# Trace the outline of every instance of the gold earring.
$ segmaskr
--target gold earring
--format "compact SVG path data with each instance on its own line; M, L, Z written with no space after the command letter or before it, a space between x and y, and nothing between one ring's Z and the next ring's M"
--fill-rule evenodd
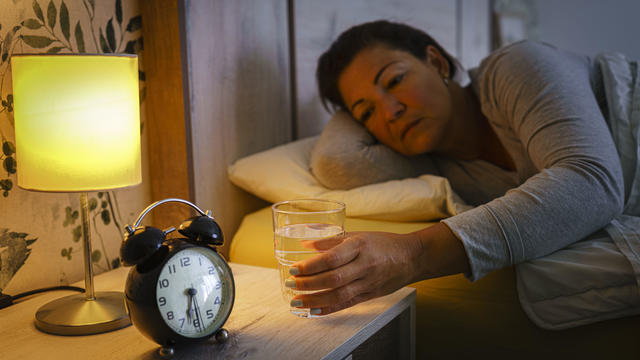
M445 85L445 86L449 87L449 80L448 75L443 73L442 76L443 81Z

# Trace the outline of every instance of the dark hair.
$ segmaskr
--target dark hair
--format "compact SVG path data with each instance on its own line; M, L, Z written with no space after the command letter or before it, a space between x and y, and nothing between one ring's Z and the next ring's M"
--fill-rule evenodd
M419 59L426 60L426 46L431 45L441 52L449 64L450 72L449 76L453 77L456 70L453 59L431 36L420 30L404 24L391 22L384 20L378 20L354 26L343 32L334 42L327 51L320 56L316 72L316 78L321 99L325 109L330 110L328 104L332 105L333 109L347 109L338 88L338 79L341 74L359 52L368 47L375 45L384 45L392 49L407 51Z

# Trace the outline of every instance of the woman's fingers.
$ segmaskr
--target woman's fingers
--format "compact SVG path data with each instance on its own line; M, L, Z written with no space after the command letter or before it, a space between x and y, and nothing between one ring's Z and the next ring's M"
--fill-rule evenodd
M302 300L302 308L326 308L340 305L341 304L347 304L354 299L364 293L366 284L363 280L356 280L345 286L337 288L320 291L311 294L297 295L294 299Z
M366 292L354 295L350 295L359 291L350 285L338 289L334 289L316 293L312 295L301 295L296 297L297 300L302 300L302 304L301 308L305 308L318 309L313 314L320 315L325 315L339 311L348 308L357 304L374 298L376 295L371 292Z
M298 275L287 280L287 286L288 286L297 290L321 290L331 288L338 288L358 279L364 275L364 270L357 260L354 260L338 268L308 276Z
M316 256L294 263L290 271L291 275L310 275L340 267L350 262L358 256L359 250L359 241L342 241L336 246L331 248L327 251Z
M313 249L320 251L325 251L330 249L340 244L344 241L346 235L337 235L337 236L316 240L307 240L301 241L301 245L306 248Z

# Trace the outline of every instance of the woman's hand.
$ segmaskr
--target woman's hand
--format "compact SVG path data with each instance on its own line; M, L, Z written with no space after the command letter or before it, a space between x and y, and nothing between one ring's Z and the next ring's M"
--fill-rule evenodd
M375 297L386 295L412 282L415 276L414 263L421 252L419 239L413 234L404 235L380 232L352 232L342 236L306 242L305 246L326 252L292 265L300 273L293 278L296 290L326 290L311 294L297 296L294 300L302 300L302 307L314 309L316 314L321 308L321 314L328 314L346 308ZM294 285L289 280L286 285Z
M326 252L294 264L291 273L295 276L287 281L287 285L298 290L322 290L315 293L296 296L292 302L292 306L312 308L313 313L324 315L335 312L373 298L389 294L404 286L423 279L465 271L468 271L468 262L462 245L443 222L411 234L399 234L380 232L352 232L342 236L306 242L305 246Z

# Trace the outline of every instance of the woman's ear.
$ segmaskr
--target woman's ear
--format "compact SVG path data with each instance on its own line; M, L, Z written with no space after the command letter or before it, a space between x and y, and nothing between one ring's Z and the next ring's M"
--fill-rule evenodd
M426 63L430 65L435 67L439 74L445 78L449 78L451 73L449 63L442 53L433 45L428 45L426 49Z

